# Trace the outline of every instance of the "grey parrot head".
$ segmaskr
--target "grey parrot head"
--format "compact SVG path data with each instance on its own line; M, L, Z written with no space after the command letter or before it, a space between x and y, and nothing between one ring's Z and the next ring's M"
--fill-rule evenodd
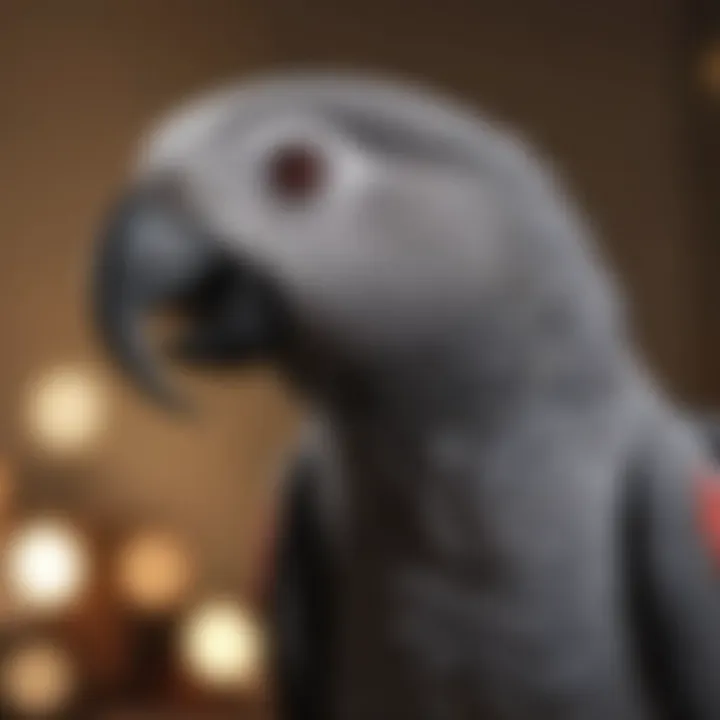
M609 316L605 278L600 278L581 238L586 232L550 176L525 145L454 102L417 87L367 78L320 74L264 77L203 95L163 119L142 142L126 195L117 204L102 235L94 280L96 319L104 341L124 369L149 392L166 401L176 398L145 335L144 322L149 313L170 307L184 310L188 320L173 354L196 363L240 363L258 359L290 363L312 347L313 362L379 363L425 345L440 344L465 325L509 326L561 308L586 322L605 322Z

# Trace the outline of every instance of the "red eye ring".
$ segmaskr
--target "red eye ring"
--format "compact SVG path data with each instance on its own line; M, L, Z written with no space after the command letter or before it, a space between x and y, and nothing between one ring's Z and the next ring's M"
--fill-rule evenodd
M304 144L298 143L280 146L273 151L267 163L267 183L273 194L281 200L295 203L306 201L317 195L325 183L327 174L327 167L325 159L318 148Z

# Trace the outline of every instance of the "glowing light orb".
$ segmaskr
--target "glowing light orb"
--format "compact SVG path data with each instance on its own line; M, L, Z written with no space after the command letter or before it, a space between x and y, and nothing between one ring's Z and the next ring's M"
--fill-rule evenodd
M228 600L214 600L200 606L188 617L181 636L181 655L186 669L193 678L208 688L220 691L247 689L257 681L263 668L264 645L261 629L251 614L238 603Z
M68 523L57 520L39 520L23 526L10 535L7 541L5 563L5 577L9 594L20 607L36 611L57 611L65 608L78 599L87 582L89 571L89 559L86 546L79 532Z
M40 378L31 389L28 411L28 422L31 435L35 442L44 449L57 453L73 453L84 449L99 436L106 422L106 399L104 389L98 376L84 368L76 367L60 367Z
M127 603L142 611L149 612L159 612L175 608L187 595L194 579L194 569L190 555L178 540L168 533L158 531L140 533L129 541L122 550L118 559L118 575L117 579L120 592Z
M700 65L700 73L701 81L704 87L711 95L717 95L720 99L720 40L714 44L711 45L701 58Z
M75 666L70 656L59 647L47 642L38 642L23 647L8 654L0 670L0 683L1 693L6 703L16 712L24 716L39 717L46 717L62 711L70 704L77 689L77 676Z

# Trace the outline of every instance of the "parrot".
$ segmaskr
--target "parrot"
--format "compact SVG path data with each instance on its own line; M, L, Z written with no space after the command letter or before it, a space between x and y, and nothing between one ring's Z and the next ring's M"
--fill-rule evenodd
M91 273L91 318L109 358L146 397L172 412L192 412L194 405L170 378L168 365L176 363L198 371L266 364L276 368L308 412L283 473L272 549L269 612L272 666L279 717L289 720L714 720L720 719L720 476L716 435L675 400L642 356L621 284L600 252L596 231L555 167L521 134L451 93L419 81L326 70L288 71L246 77L200 93L159 117L138 142L129 174L97 234ZM164 312L179 313L179 327L167 338L153 340L143 323Z

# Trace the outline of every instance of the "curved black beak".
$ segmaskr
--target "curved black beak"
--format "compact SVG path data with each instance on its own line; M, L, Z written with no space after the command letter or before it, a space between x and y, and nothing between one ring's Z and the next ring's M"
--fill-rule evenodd
M96 326L105 345L121 368L142 390L167 406L178 408L185 404L159 368L159 362L145 336L145 321L150 314L165 309L181 310L187 317L191 328L173 344L173 355L196 364L226 364L272 357L282 344L285 322L277 292L266 279L251 266L228 254L217 240L209 235L183 206L177 197L143 188L126 195L112 212L101 238L93 278L93 304Z

